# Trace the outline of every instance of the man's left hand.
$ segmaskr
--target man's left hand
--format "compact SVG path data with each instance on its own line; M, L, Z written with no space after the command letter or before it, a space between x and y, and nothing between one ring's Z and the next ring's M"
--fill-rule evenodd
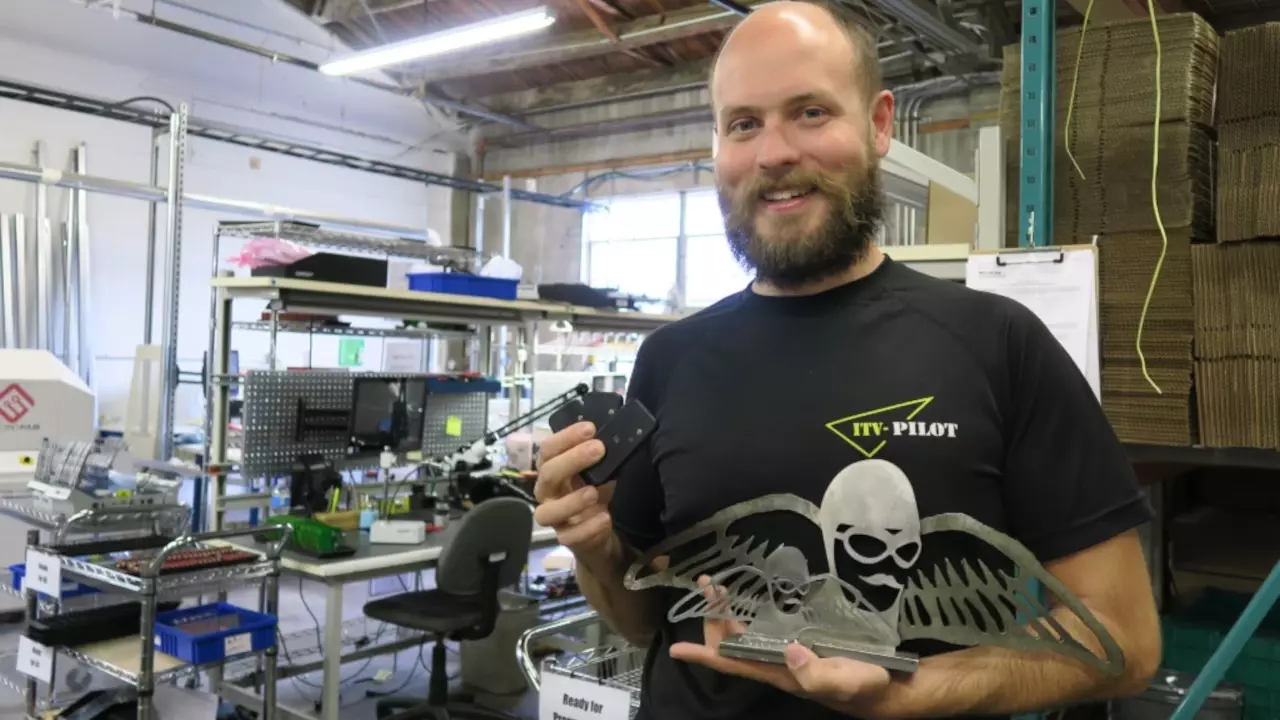
M870 708L890 683L890 676L887 670L879 666L843 658L821 658L799 643L793 643L786 648L786 665L747 661L724 657L719 654L719 643L725 638L741 633L745 629L739 622L707 618L704 622L704 644L676 643L670 648L670 657L681 661L697 663L722 673L735 675L771 685L786 692L811 699L847 712L859 714L858 707Z

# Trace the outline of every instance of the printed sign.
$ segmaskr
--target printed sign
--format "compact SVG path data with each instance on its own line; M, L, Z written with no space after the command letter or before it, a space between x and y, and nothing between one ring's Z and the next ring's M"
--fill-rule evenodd
M357 367L361 365L361 358L365 345L364 340L357 338L341 338L339 342L338 355L338 366L344 368Z
M569 677L544 671L539 696L539 720L629 720L631 704L631 695L629 691L603 685L593 679Z
M38 643L23 635L19 641L19 648L17 666L19 672L47 684L51 684L54 670L54 650Z
M61 577L61 566L59 558L37 550L29 549L26 555L26 572L23 584L24 589L28 588L55 598L61 597L63 588Z
M252 646L251 635L248 633L242 633L225 638L224 645L224 657L229 657L245 653L252 651Z

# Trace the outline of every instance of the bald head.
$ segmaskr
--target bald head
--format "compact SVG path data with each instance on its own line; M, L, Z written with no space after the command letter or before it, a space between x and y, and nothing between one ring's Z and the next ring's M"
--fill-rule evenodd
M857 18L841 5L821 0L783 0L759 6L733 29L722 44L712 65L710 86L713 106L718 96L716 85L717 69L725 62L732 63L740 53L752 53L763 47L822 52L831 63L847 68L853 87L869 102L882 88L883 83L876 44Z

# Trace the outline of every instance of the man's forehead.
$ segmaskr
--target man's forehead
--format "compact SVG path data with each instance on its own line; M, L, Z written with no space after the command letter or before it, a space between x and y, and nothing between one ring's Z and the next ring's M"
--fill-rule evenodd
M760 50L752 57L737 61L731 60L718 66L712 80L712 96L717 109L732 106L750 106L755 107L788 104L807 99L829 99L842 96L851 91L856 79L848 64L810 48L794 52L786 52L778 49Z
M711 90L716 102L729 101L722 95L733 94L753 85L762 90L757 84L772 80L788 85L793 84L792 75L821 75L842 81L852 78L852 72L856 59L849 39L830 15L816 6L793 3L776 3L756 11L734 29L726 40L713 69ZM768 12L777 6L789 6L785 12ZM801 92L814 89L810 88L790 91Z

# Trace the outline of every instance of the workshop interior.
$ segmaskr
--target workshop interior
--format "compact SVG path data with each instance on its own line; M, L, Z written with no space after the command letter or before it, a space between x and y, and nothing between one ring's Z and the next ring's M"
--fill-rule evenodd
M728 32L761 1L699 0L8 0L0 5L0 664L0 717L74 720L182 720L448 718L630 720L638 707L645 653L613 633L582 597L571 554L533 520L539 444L552 433L587 419L607 449L581 482L606 486L659 428L654 409L627 395L640 346L650 334L745 288L752 280L730 251L715 181L708 70ZM887 256L916 270L1020 301L1049 326L1096 393L1157 513L1141 532L1164 635L1161 669L1143 694L1034 716L1126 720L1280 720L1280 175L1280 3L1257 0L834 0L870 28L895 105L894 138L879 167L886 211L877 239ZM870 459L881 419L912 435L955 432L908 410L829 428ZM844 654L910 671L891 645L879 653L844 645ZM736 657L778 660L783 648L739 645ZM1034 581L1018 591L1038 608ZM1028 553L1023 564L1053 585Z

